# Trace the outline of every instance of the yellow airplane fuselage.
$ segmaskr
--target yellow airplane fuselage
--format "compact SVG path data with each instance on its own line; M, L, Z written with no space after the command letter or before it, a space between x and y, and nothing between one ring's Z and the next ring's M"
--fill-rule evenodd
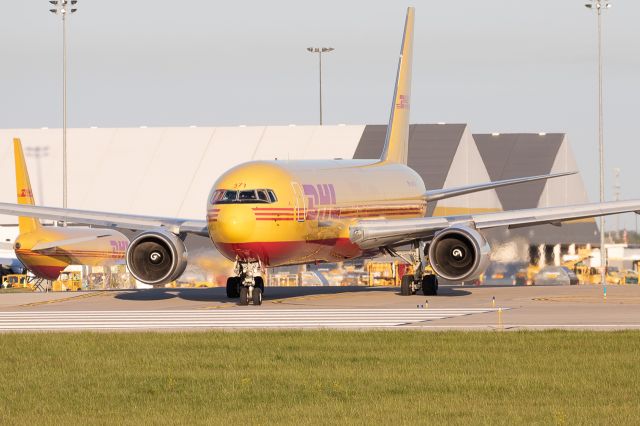
M120 233L113 230L100 230L100 238L87 241L81 241L89 235L86 228L43 227L32 232L20 234L16 240L15 247L16 256L25 266L37 276L50 280L55 280L66 267L70 265L109 266L124 263L126 249L130 242ZM59 241L70 241L70 244L39 250L33 250L36 246ZM88 231L95 233L98 229L92 229Z
M327 161L259 161L242 164L228 171L217 180L210 194L207 207L207 219L210 238L223 255L231 260L258 261L267 267L320 262L335 262L363 256L364 252L349 240L349 225L359 219L392 219L422 217L426 214L425 187L420 176L412 169L402 164L381 162L377 160L331 160ZM223 197L235 192L237 198L231 201ZM257 191L259 195L252 197L251 191ZM276 197L268 199L271 191Z

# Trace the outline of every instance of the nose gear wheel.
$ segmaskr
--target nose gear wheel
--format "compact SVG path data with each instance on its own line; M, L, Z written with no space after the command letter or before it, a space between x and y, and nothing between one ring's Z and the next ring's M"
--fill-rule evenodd
M236 261L235 271L236 275L227 279L226 293L228 298L239 298L238 304L242 306L252 304L258 306L262 305L264 290L265 290L263 277L261 276L262 270L262 265L258 262L244 262Z

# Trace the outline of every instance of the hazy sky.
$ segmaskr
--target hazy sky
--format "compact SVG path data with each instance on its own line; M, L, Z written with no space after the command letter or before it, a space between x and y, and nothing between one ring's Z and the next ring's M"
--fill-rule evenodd
M386 123L406 5L416 5L416 24L412 111L412 123L447 122L469 122L472 132L567 132L592 201L598 199L595 33L596 15L584 7L582 0L462 0L401 2L397 1L270 1L220 2L209 0L172 1L164 0L79 0L79 12L69 20L69 127L179 126L200 125L316 124L317 120L317 58L306 51L306 46L331 46L337 49L324 59L325 124ZM47 0L3 1L0 16L0 128L59 126L61 121L61 20L49 13ZM640 1L612 0L614 7L604 13L605 76L605 126L607 193L611 198L614 166L622 168L622 197L640 197L640 155L638 129L640 103Z

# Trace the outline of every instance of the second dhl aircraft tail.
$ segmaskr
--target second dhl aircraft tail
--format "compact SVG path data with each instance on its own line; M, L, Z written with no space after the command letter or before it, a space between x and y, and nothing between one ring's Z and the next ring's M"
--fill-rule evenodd
M16 180L17 200L18 204L29 205L35 205L32 188L29 177L24 156L21 142L19 138L14 138L14 152L16 176ZM29 233L40 230L42 226L39 220L35 218L23 217L19 217L19 229L21 234Z

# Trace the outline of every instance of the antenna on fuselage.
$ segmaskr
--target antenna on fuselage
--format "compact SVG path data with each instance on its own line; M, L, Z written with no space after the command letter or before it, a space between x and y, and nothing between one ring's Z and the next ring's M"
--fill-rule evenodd
M409 7L407 11L398 67L394 92L392 101L390 117L387 129L385 143L381 158L381 162L407 164L408 151L411 83L411 79L413 48L414 7Z

